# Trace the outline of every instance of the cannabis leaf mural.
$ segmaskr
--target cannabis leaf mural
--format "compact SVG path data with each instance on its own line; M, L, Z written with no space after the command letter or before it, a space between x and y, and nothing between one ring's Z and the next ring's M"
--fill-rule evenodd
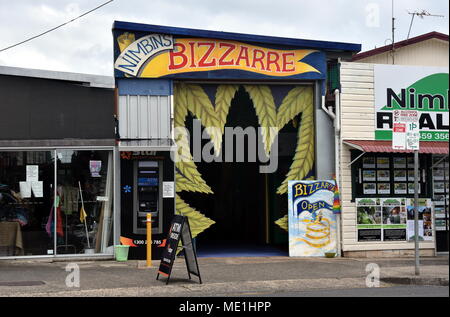
M245 85L244 87L249 94L252 101L257 114L259 123L262 128L263 140L265 147L266 154L269 155L270 154L271 146L278 132L276 121L277 119L277 114L273 97L269 87L260 85Z
M295 121L297 116L301 114L301 120L297 138L297 145L293 161L285 179L279 187L277 193L281 195L287 193L287 181L304 179L311 172L314 162L313 91L311 87L297 86L286 94L277 112L273 95L269 86L261 85L243 85L245 90L251 99L261 128L265 153L269 155L276 135L288 122ZM174 88L174 127L179 128L185 128L185 121L188 113L200 120L202 125L210 136L214 149L215 155L221 154L222 138L232 100L239 89L239 85L219 85L216 90L214 103L210 101L209 97L200 85L178 83ZM212 190L204 180L199 172L191 154L188 136L184 133L177 133L177 129L175 138L178 148L176 156L176 175L177 193L184 191L212 194ZM188 217L194 237L211 226L215 222L189 206L178 194L176 194L176 212ZM287 216L274 222L283 229L287 228Z
M287 184L289 180L300 180L304 179L312 168L314 163L314 148L315 146L313 108L313 92L311 87L296 87L291 90L284 99L278 112L277 119L277 124L280 129L288 122L301 113L301 123L297 139L297 146L292 165L291 166L286 178L282 184L278 189L277 194L283 194L287 193Z

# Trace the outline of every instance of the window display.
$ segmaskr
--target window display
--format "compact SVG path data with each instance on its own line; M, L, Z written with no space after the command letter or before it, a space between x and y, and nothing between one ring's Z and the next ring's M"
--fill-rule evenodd
M58 254L73 253L105 253L108 246L112 245L112 153L108 151L84 151L73 151L70 157L66 157L64 162L61 158L63 154L57 150L58 162L57 166L58 178L58 194L60 198L59 204L60 212L56 215L62 219L64 235L57 239L57 248Z
M382 241L407 241L407 220L408 222L407 205L408 201L403 198L398 199L392 198L364 198L362 199L356 199L357 215L357 224L358 240L359 242Z
M445 252L449 250L448 245L448 232L449 228L448 207L448 201L449 193L448 191L449 181L448 156L445 157L441 156L434 156L433 161L432 178L433 200L435 216L436 244L437 252Z
M108 253L113 243L112 225L113 221L113 174L112 151L47 150L43 151L0 152L0 256L23 256L91 253ZM55 163L57 173L55 178Z
M54 158L51 151L31 151L27 152L0 152L0 256L43 255L54 254L54 242L52 238L54 223L51 217L54 198Z
M353 174L359 176L353 178L355 181L353 188L355 188L354 194L354 198L382 196L390 195L400 197L414 195L414 166L411 162L412 157L408 154L395 154L391 155L381 153L377 154L373 153L367 153L361 160L357 160L353 166ZM419 177L419 194L423 195L427 193L426 175L422 170L427 168L428 160L424 155L420 160ZM442 182L435 184L436 193L443 192L445 186Z

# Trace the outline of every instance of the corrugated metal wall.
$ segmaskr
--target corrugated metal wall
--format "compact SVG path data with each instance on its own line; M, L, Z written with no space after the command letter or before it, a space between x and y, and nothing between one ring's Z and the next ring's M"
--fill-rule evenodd
M121 139L167 139L171 138L171 129L170 96L129 95L121 95L119 98L119 133Z

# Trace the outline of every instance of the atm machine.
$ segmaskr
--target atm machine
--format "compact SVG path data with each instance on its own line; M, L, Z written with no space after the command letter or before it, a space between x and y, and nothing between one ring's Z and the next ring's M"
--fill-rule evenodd
M134 182L133 199L134 203L133 218L133 234L146 234L146 219L147 213L151 213L152 221L152 234L162 234L162 218L160 214L163 209L163 202L161 193L162 183L162 161L141 160L143 161L134 161Z
M128 258L142 260L146 258L146 246L147 242L146 229L146 221L147 213L151 213L152 217L152 259L159 259L161 255L171 220L175 212L175 192L170 195L163 191L163 185L174 187L175 177L175 168L174 163L171 159L169 151L164 152L121 152L120 167L120 239L121 243L130 246Z

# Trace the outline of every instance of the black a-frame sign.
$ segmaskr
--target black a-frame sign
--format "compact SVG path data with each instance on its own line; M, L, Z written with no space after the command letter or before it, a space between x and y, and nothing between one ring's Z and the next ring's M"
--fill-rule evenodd
M175 259L180 240L181 241L181 245L184 251L184 255L189 278L191 280L191 274L197 276L201 285L202 282L199 270L196 252L192 242L192 236L189 224L188 218L181 215L175 215L172 220L167 238L165 247L163 251L157 277L156 279L159 279L160 274L166 276L167 278L166 284L168 284Z

